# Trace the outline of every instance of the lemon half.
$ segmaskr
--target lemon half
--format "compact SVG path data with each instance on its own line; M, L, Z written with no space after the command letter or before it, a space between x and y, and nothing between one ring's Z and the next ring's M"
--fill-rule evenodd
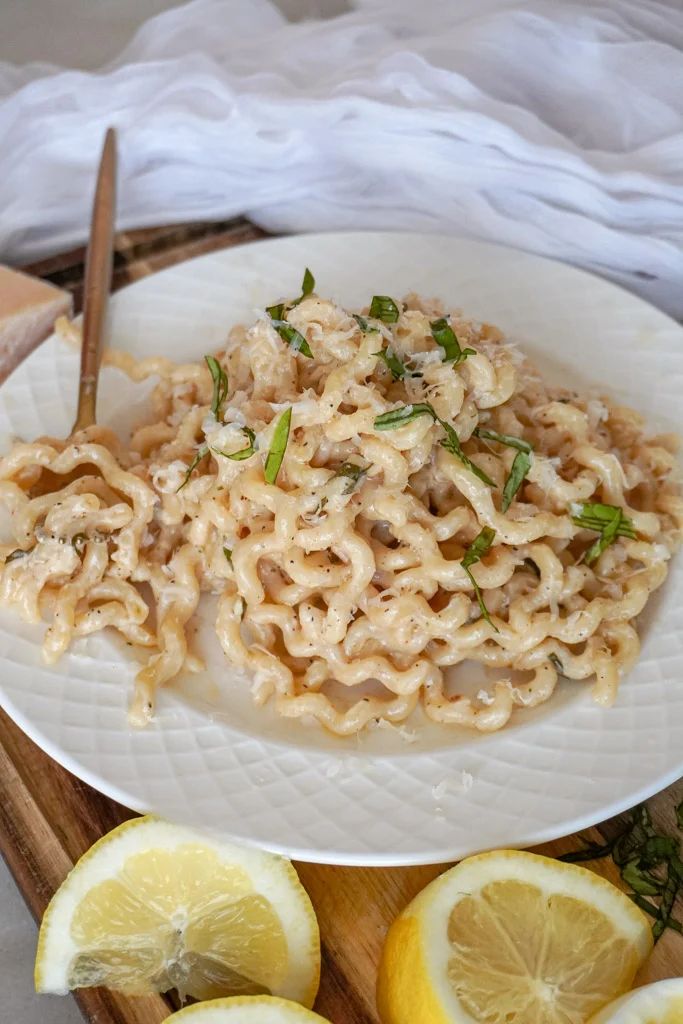
M378 982L378 1005L383 1024L531 1024L578 1024L630 987L636 972L653 947L648 920L618 888L588 870L532 854L513 851L499 851L466 859L430 884L412 901L390 928L383 953Z
M277 998L256 996L219 999L187 1007L170 1016L164 1024L330 1024L327 1020L295 1003Z
M131 994L147 994L177 988L181 994L204 1000L227 995L274 994L311 1006L319 985L320 959L319 931L312 905L291 864L285 859L255 850L247 850L149 816L124 823L99 840L77 863L50 902L40 927L34 979L38 992L63 993L82 986L101 985Z
M683 978L674 978L648 985L629 993L603 1009L596 1017L592 1018L590 1024L683 1024Z

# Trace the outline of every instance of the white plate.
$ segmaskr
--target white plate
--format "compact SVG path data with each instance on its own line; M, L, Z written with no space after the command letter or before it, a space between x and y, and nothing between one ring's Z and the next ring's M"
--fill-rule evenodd
M194 705L172 691L161 695L158 721L145 732L129 731L125 717L135 666L109 636L83 640L54 668L42 666L38 645L43 630L21 623L7 611L0 615L0 700L8 713L48 753L81 778L122 803L304 859L345 864L389 865L444 861L490 847L529 845L566 834L614 814L675 780L683 767L683 564L679 558L645 616L643 653L635 670L624 680L615 707L601 711L582 684L566 684L551 702L532 712L520 712L503 732L485 737L433 725L421 727L413 745L384 730L346 741L255 708L211 640L210 617L202 616L211 656ZM376 292L400 296L413 289L461 305L469 315L494 322L527 350L553 380L599 387L644 412L656 427L680 430L683 387L683 330L668 318L615 286L566 266L502 248L450 238L375 233L304 236L257 243L190 261L128 287L113 298L113 343L140 355L160 352L179 359L197 359L220 345L232 324L250 319L270 301L297 292L305 264L314 269L319 291L358 309ZM54 337L38 349L0 389L0 436L66 435L73 419L77 355ZM122 425L135 405L129 388L114 371L105 371L101 383L100 420Z

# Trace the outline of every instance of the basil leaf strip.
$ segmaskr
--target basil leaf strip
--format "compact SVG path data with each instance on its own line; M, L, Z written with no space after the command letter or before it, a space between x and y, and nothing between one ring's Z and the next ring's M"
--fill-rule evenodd
M313 354L307 341L301 333L285 320L272 318L272 325L281 338L295 351L299 351L303 355L309 358L313 358Z
M381 430L395 429L405 425L422 415L428 415L442 426L446 433L446 438L441 440L440 444L448 451L459 459L472 473L489 486L495 488L495 482L468 457L463 451L455 429L439 417L430 403L418 403L400 407L383 414L374 419L374 429Z
M443 421L440 421L446 432L446 438L439 443L448 451L456 456L463 464L469 470L483 482L492 488L496 488L495 482L466 455L463 451L457 434L453 427Z
M247 426L240 428L249 441L249 445L242 449L231 453L215 448L211 448L215 453L235 461L242 461L251 457L256 452L255 441L255 432Z
M512 435L503 434L483 428L478 427L473 431L474 435L480 438L495 441L504 445L529 453L533 451L533 446L528 442L521 438L516 437Z
M531 465L532 456L528 451L519 450L514 458L510 473L504 485L501 507L504 513L507 511L529 470Z
M343 493L350 494L354 489L360 480L368 471L370 467L363 467L353 463L346 462L341 464L334 474L334 478L342 477L346 477L347 481Z
M291 307L298 305L305 298L313 292L315 288L315 279L312 273L308 267L306 267L303 277L302 284L302 294L295 300L291 303Z
M471 573L470 566L478 562L490 549L495 537L495 531L489 527L484 527L472 543L466 550L460 564L467 574L473 586L479 607L482 615L487 622L496 632L500 632L492 621L484 600L479 586Z
M586 564L589 565L596 561L600 556L615 540L619 536L624 536L634 540L636 536L632 522L624 515L622 509L616 506L599 503L571 503L570 510L572 522L579 527L599 532L601 536L588 548L583 557Z
M176 490L178 494L187 484L194 470L208 453L209 449L207 445L203 445L198 451L188 468L183 480Z
M281 416L275 428L269 450L265 461L264 474L266 481L270 484L275 484L286 450L290 430L292 411L290 406Z
M636 535L632 522L624 516L622 510L615 506L598 503L571 503L570 510L573 522L577 525L587 529L600 530L614 519L617 512L622 512L617 535L635 539Z
M380 415L374 419L374 427L378 430L389 430L401 427L424 415L429 415L435 422L439 419L430 403L417 403L417 404L405 405Z
M469 348L462 349L455 333L446 318L442 317L430 323L431 334L444 351L443 362L451 362L456 365L465 361L468 355L476 355L475 349Z
M211 410L216 420L220 419L223 405L227 396L228 390L228 376L216 358L209 355L205 355L205 360L213 381L213 392L211 404Z
M357 314L352 314L353 318L356 322L363 333L379 333L379 328L372 325L369 322L365 317Z
M266 312L271 319L278 322L283 321L286 309L285 303L280 303L266 308Z
M400 313L399 309L395 301L388 296L382 295L375 295L372 299L369 311L369 315L381 320L386 323L394 323L398 321Z
M484 428L475 428L474 435L485 440L495 441L506 446L517 449L518 453L513 462L510 473L504 486L501 510L506 512L525 478L531 466L531 454L533 450L533 446L523 439Z
M409 372L390 346L373 353L373 354L379 357L385 364L390 371L394 381L403 379L407 374L412 377L417 375Z

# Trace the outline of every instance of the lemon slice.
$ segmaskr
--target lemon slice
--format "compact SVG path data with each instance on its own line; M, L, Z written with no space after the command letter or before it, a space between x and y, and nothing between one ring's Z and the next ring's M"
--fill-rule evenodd
M683 978L675 978L658 982L636 990L608 1005L591 1020L590 1024L681 1024L683 1020Z
M278 998L254 996L218 999L187 1007L170 1016L164 1024L330 1024L327 1020L295 1003Z
M206 999L229 995L274 994L311 1006L318 988L320 965L319 931L312 905L291 864L285 859L259 851L243 849L152 817L143 817L124 823L97 842L77 863L50 902L41 925L35 967L35 981L38 992L63 993L83 986L102 985L131 994L147 994L177 988L182 995Z
M383 953L378 982L378 1004L383 1024L509 1024L582 1024L593 1013L629 988L636 972L653 946L648 920L618 888L588 870L525 852L500 851L466 859L430 884L412 901L390 928Z

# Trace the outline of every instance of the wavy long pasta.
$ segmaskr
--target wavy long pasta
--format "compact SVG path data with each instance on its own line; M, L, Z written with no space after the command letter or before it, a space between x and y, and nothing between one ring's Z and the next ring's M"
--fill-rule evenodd
M50 438L16 445L0 462L0 499L11 515L16 543L1 547L0 601L32 621L47 620L44 657L54 662L75 639L110 627L146 655L131 706L131 721L140 726L153 716L157 690L180 673L202 666L188 641L188 628L203 593L218 594L216 632L228 664L248 671L257 704L273 701L281 716L315 720L339 735L353 735L374 721L402 722L421 704L430 719L486 732L504 727L516 707L532 707L550 699L559 677L593 681L593 698L604 706L614 700L621 678L638 658L637 616L667 575L667 563L680 541L683 513L675 437L648 437L640 416L631 410L547 384L496 329L409 295L390 324L310 294L271 310L250 327L235 327L213 370L228 375L222 401L207 365L108 353L107 361L136 381L156 377L148 421L138 426L126 447L106 428L92 428L63 443ZM452 690L448 668L476 661L500 677L473 697ZM283 412L291 408L291 423L281 464L264 469Z

